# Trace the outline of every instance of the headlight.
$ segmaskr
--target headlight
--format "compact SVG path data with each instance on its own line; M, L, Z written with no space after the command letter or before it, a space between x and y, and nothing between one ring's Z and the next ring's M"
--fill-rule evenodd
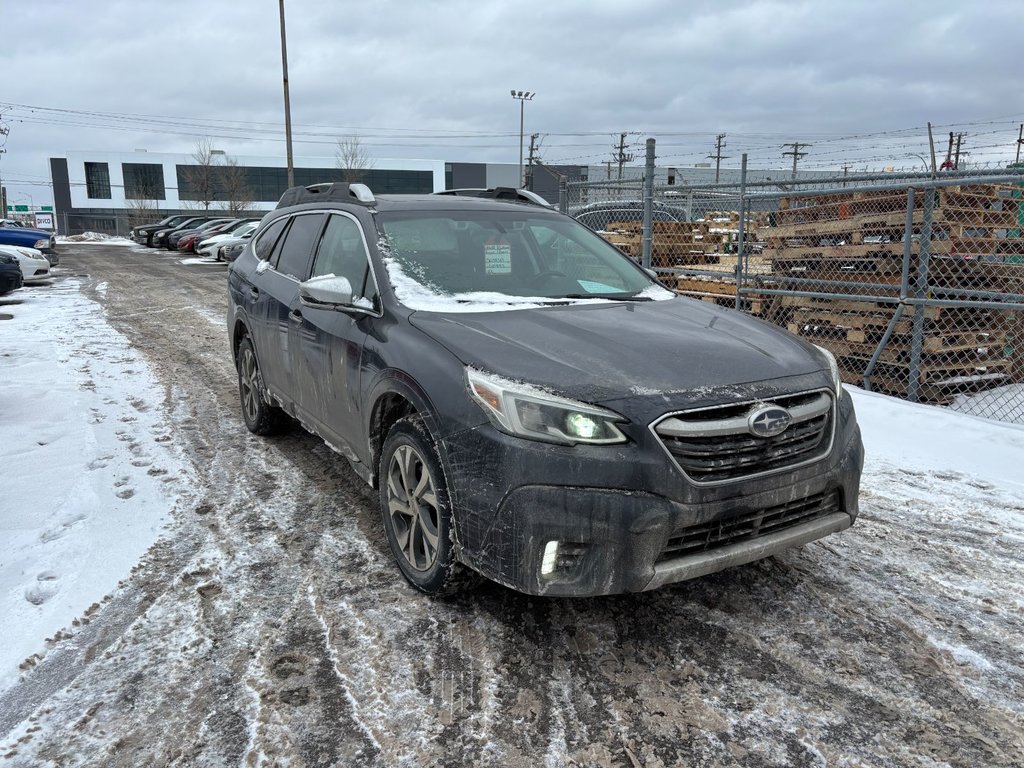
M841 391L842 383L840 373L837 361L834 355L828 350L820 346L815 345L825 359L832 375L834 388L837 394Z
M50 242L49 239L40 239L35 242L33 246L36 250L40 250L44 248L48 247Z
M580 443L593 444L610 444L627 442L626 438L615 424L625 420L620 415L608 410L557 396L522 383L467 368L466 373L470 393L491 419L495 426L505 432L530 439L569 445Z

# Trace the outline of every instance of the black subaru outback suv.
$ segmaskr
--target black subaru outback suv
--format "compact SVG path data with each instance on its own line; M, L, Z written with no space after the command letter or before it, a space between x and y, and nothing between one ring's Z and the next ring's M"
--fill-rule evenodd
M525 593L581 596L645 590L752 561L847 528L856 518L863 450L851 400L840 384L836 362L828 353L760 320L671 293L599 236L567 216L530 203L461 196L375 196L364 186L335 184L289 189L230 268L228 325L245 423L256 434L270 434L294 418L347 458L360 476L379 491L383 523L395 559L408 581L425 593L450 593L474 571Z

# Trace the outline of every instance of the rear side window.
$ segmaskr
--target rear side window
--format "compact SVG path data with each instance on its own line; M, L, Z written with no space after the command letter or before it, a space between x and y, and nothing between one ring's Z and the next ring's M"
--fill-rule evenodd
M269 260L275 245L289 220L285 217L274 222L261 234L254 247L255 254L259 260L265 261Z
M313 247L322 227L324 214L312 214L296 215L284 237L284 243L277 250L273 267L280 273L302 281L308 273Z

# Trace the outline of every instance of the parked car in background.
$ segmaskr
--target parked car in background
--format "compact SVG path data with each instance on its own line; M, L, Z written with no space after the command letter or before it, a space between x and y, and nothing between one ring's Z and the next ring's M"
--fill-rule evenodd
M214 218L213 216L194 216L184 220L176 225L165 227L154 232L151 237L151 247L158 248L165 248L167 244L167 238L170 233L178 230L193 229Z
M17 260L23 277L24 284L28 285L38 283L49 279L51 266L50 262L42 252L36 249L12 246L0 246L0 252Z
M0 245L29 248L34 249L43 253L56 255L56 241L54 233L30 228L2 226L0 230Z
M148 246L152 246L152 237L154 233L160 230L176 226L193 217L189 214L167 216L160 221L155 223L137 226L132 229L129 235L130 239L137 243Z
M568 216L538 205L466 196L402 195L377 197L364 185L329 184L289 189L229 270L228 331L237 372L243 420L252 433L268 435L292 417L347 458L356 473L378 491L384 532L401 574L421 592L445 595L467 584L466 567L502 584L530 594L585 596L647 590L760 559L844 529L856 520L863 449L850 395L842 387L835 358L827 351L753 317L669 292L620 251Z
M23 276L18 259L13 256L0 251L0 296L22 287L23 283Z
M218 218L212 218L200 223L196 226L189 228L181 228L172 232L167 235L165 247L169 250L177 250L181 238L194 233L208 231L210 228L233 221L234 219L223 217Z
M231 232L249 223L248 219L235 218L227 221L201 227L192 233L187 233L178 240L178 250L197 252L199 243L209 238Z
M230 263L236 260L250 240L254 232L250 232L240 237L225 241L219 245L215 254L216 260Z
M602 231L610 222L641 222L643 217L643 202L638 200L627 200L613 201L601 201L572 208L568 211L577 221L596 231ZM685 208L653 200L652 221L687 221L689 216Z
M195 251L210 258L216 257L220 245L229 240L237 239L255 230L259 223L259 219L242 220L242 221L216 234L205 237L196 244Z

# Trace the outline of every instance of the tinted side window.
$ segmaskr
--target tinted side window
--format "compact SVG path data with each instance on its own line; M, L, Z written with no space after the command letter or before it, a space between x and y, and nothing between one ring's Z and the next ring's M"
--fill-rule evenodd
M293 217L291 225L287 232L282 246L278 249L273 266L279 272L302 281L308 272L310 259L315 241L320 232L323 221L323 214L301 214Z
M276 221L267 228L260 236L255 245L255 254L259 260L269 260L275 244L283 231L288 219L285 217Z
M351 285L354 297L362 297L373 300L377 293L359 223L345 216L339 215L331 215L318 248L311 276L333 275L347 278Z

